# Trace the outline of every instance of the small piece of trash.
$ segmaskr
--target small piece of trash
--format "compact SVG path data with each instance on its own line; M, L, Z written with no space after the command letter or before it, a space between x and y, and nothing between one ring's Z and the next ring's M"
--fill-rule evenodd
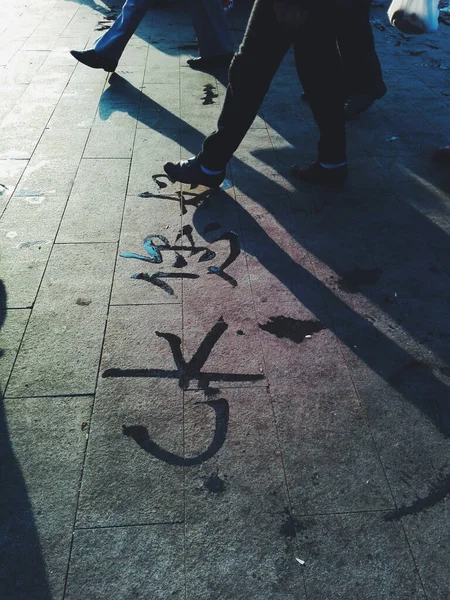
M311 339L312 337L312 335L305 335L305 337L304 335L305 339Z
M88 422L84 420L81 423L81 429L84 430L87 428L88 424Z
M386 141L394 141L399 139L399 136L393 136L391 137L386 139Z
M322 531L322 535L325 536L327 536L328 532L326 531Z
M395 292L394 295L396 297L399 295Z
M296 561L301 565L304 565L305 563L305 561L301 559L296 557Z

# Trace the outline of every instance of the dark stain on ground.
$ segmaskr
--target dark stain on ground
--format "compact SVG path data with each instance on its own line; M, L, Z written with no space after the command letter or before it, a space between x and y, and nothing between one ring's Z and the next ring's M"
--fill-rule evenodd
M225 492L225 481L220 478L218 474L213 473L208 477L204 481L204 486L209 492L217 494Z
M280 528L280 533L288 539L293 540L296 538L296 534L301 528L299 521L293 516L289 509L285 509L286 517Z
M450 494L450 475L439 478L437 482L431 485L429 493L425 498L419 498L407 506L403 506L391 512L385 516L385 521L397 521L406 516L419 514L445 500Z
M325 325L318 321L308 320L299 320L283 316L270 317L268 322L264 324L258 324L261 329L270 333L279 338L287 338L298 344L302 342L307 335L312 335L327 328Z
M90 305L92 301L89 299L79 298L76 300L76 304L80 306L86 306Z
M210 105L215 103L214 99L218 97L218 94L214 92L214 88L212 84L206 84L203 89L205 96L201 99L203 100L202 104L205 105Z
M340 289L345 292L354 294L359 292L362 286L374 285L378 282L381 272L377 267L373 269L355 269L343 273L337 284Z
M238 331L237 329L237 335L241 336L245 335L243 330L239 329Z
M226 440L228 428L229 414L229 407L228 402L225 399L209 400L205 403L214 409L216 416L215 431L210 445L205 451L194 457L185 457L177 455L163 448L151 440L148 429L142 425L122 426L122 431L125 436L130 437L145 451L160 460L169 464L177 466L193 466L201 464L208 460L218 452Z

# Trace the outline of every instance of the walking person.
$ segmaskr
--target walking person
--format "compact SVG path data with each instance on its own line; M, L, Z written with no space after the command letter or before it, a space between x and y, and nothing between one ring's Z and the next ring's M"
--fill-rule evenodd
M336 41L341 59L344 82L344 91L346 99L345 108L345 117L347 121L368 109L377 100L386 94L387 89L383 79L381 66L375 48L375 42L370 21L370 6L374 4L371 0L339 0L339 9L337 13L337 34ZM304 92L301 97L303 101L309 102L308 96Z
M337 42L342 62L346 100L345 113L346 119L350 119L366 110L377 100L386 94L387 89L383 79L381 66L375 48L375 42L370 21L370 12L371 0L341 0L343 5L338 12Z
M201 70L205 70L229 66L233 55L233 45L225 12L221 0L189 0L193 21L193 25L197 36L200 53L200 58L188 61L191 67ZM92 68L103 69L108 72L115 72L121 56L129 40L136 30L150 6L150 0L126 0L119 15L110 28L95 43L92 49L81 51L75 50L71 51L72 56L80 62Z
M225 176L226 165L246 134L254 119L275 74L288 49L293 45L298 76L309 99L312 110L320 132L317 161L305 167L293 166L290 172L300 180L341 186L347 177L344 100L340 59L336 44L337 0L291 0L287 1L255 0L242 44L232 61L229 73L229 84L216 131L204 140L203 147L198 156L177 163L169 162L163 167L171 179L186 183L215 187L219 187Z

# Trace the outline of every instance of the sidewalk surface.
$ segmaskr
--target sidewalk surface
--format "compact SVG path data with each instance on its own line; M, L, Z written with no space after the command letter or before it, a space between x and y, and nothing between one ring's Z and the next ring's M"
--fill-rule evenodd
M450 20L435 35L410 38L388 26L385 7L373 8L374 30L389 94L348 125L350 179L343 194L294 183L289 176L289 164L315 158L317 134L308 106L302 102L292 54L287 55L255 123L231 163L227 179L221 191L182 188L162 175L164 162L195 154L205 134L214 129L223 99L227 73L214 76L190 70L185 59L198 55L189 15L179 3L162 3L150 12L125 51L115 76L77 64L68 50L87 48L117 13L117 0L2 0L0 11L0 326L0 385L3 391L0 414L0 600L449 600L450 596L450 194L450 173L429 160L435 147L450 141ZM240 2L230 17L237 43L243 35L249 3Z

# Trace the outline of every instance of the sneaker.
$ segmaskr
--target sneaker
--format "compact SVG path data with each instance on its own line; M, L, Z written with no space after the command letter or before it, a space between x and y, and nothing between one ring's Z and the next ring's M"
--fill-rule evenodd
M335 187L342 187L348 176L348 169L347 165L334 168L325 168L321 166L319 161L315 161L306 166L292 165L290 172L298 180L310 183L323 184Z
M97 69L103 69L108 72L113 72L117 69L118 62L108 58L101 55L93 49L90 50L80 51L73 50L69 53L77 60L83 64L92 68Z
M211 175L203 172L197 157L192 157L189 159L180 161L175 163L171 162L165 163L164 170L171 180L193 185L192 186L200 185L212 188L220 187L225 177L225 169L220 173L215 175Z
M210 57L199 57L187 60L187 63L192 69L202 71L209 71L221 68L229 68L232 59L234 55L232 52L227 54L218 55Z

